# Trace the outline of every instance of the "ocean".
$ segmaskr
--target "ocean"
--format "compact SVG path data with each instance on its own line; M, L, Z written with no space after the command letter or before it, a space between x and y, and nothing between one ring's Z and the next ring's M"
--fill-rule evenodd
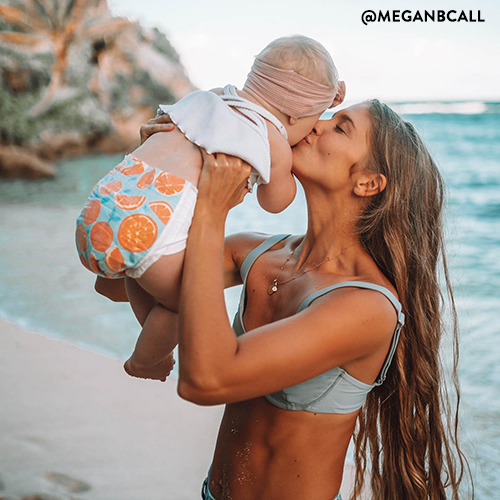
M461 331L460 376L462 396L462 433L465 449L473 470L478 500L497 499L500 488L500 366L500 334L497 319L500 301L500 102L397 103L392 106L416 126L437 162L447 185L446 228L448 261L455 293ZM14 322L23 328L113 357L126 360L133 350L140 328L127 304L114 304L93 291L95 276L82 267L77 256L74 240L75 221L90 190L98 180L122 159L123 155L100 155L58 162L56 179L39 181L3 180L0 184L0 317ZM303 192L300 188L297 197L290 207L280 214L269 215L259 207L253 195L247 196L242 204L231 211L227 223L227 234L242 231L258 231L270 233L303 233L306 227L306 210ZM236 309L240 287L226 291L227 310L231 320Z

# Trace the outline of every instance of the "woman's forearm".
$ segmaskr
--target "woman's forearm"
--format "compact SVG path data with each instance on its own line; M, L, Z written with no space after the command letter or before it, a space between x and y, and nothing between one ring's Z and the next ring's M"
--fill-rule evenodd
M224 236L225 214L215 214L214 210L208 211L198 206L191 225L185 259L179 313L179 372L180 376L179 383L205 391L216 390L224 376L224 370L234 358L237 350L237 340L231 327L227 313L224 295Z

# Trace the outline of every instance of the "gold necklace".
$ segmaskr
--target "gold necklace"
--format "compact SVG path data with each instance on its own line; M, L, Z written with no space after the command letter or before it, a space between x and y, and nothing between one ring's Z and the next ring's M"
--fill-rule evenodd
M318 268L326 262L332 259L328 257L320 263L314 267L310 269L306 270L299 274L293 276L287 280L279 282L278 280L281 273L288 262L298 247L298 245L290 254L283 265L281 266L277 276L269 286L268 289L268 295L272 295L278 291L278 286L292 281L306 273L314 270ZM349 248L357 244L354 243L341 251L337 256L342 254Z

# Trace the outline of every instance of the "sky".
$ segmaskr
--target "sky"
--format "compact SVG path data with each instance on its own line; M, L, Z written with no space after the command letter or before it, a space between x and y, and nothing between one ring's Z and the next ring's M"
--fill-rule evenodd
M112 13L142 22L145 26L156 27L165 33L178 52L192 82L201 89L209 89L231 83L241 89L255 57L271 40L282 36L300 33L320 41L331 53L340 75L347 85L347 101L357 101L375 97L392 102L402 101L455 100L500 100L500 0L454 0L415 1L369 0L253 0L246 2L239 0L108 0ZM477 20L479 9L484 23L434 23L375 23L363 25L360 14L367 10L451 10L470 12Z

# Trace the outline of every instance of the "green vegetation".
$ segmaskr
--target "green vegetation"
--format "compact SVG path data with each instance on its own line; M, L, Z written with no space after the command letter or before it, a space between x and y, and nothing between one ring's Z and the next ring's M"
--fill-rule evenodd
M54 159L64 155L66 140L69 146L67 154L84 154L98 147L110 152L136 142L137 136L131 131L139 127L150 108L153 117L159 103L172 103L194 89L186 75L177 53L163 33L156 29L146 29L127 19L114 17L108 8L106 0L64 0L41 2L37 0L8 0L0 5L0 145L19 145L36 159L38 155Z
M42 130L42 123L28 116L28 111L38 100L38 94L19 94L11 93L0 86L0 116L2 117L0 121L0 139L2 143L13 144L19 145L28 140L37 138Z

